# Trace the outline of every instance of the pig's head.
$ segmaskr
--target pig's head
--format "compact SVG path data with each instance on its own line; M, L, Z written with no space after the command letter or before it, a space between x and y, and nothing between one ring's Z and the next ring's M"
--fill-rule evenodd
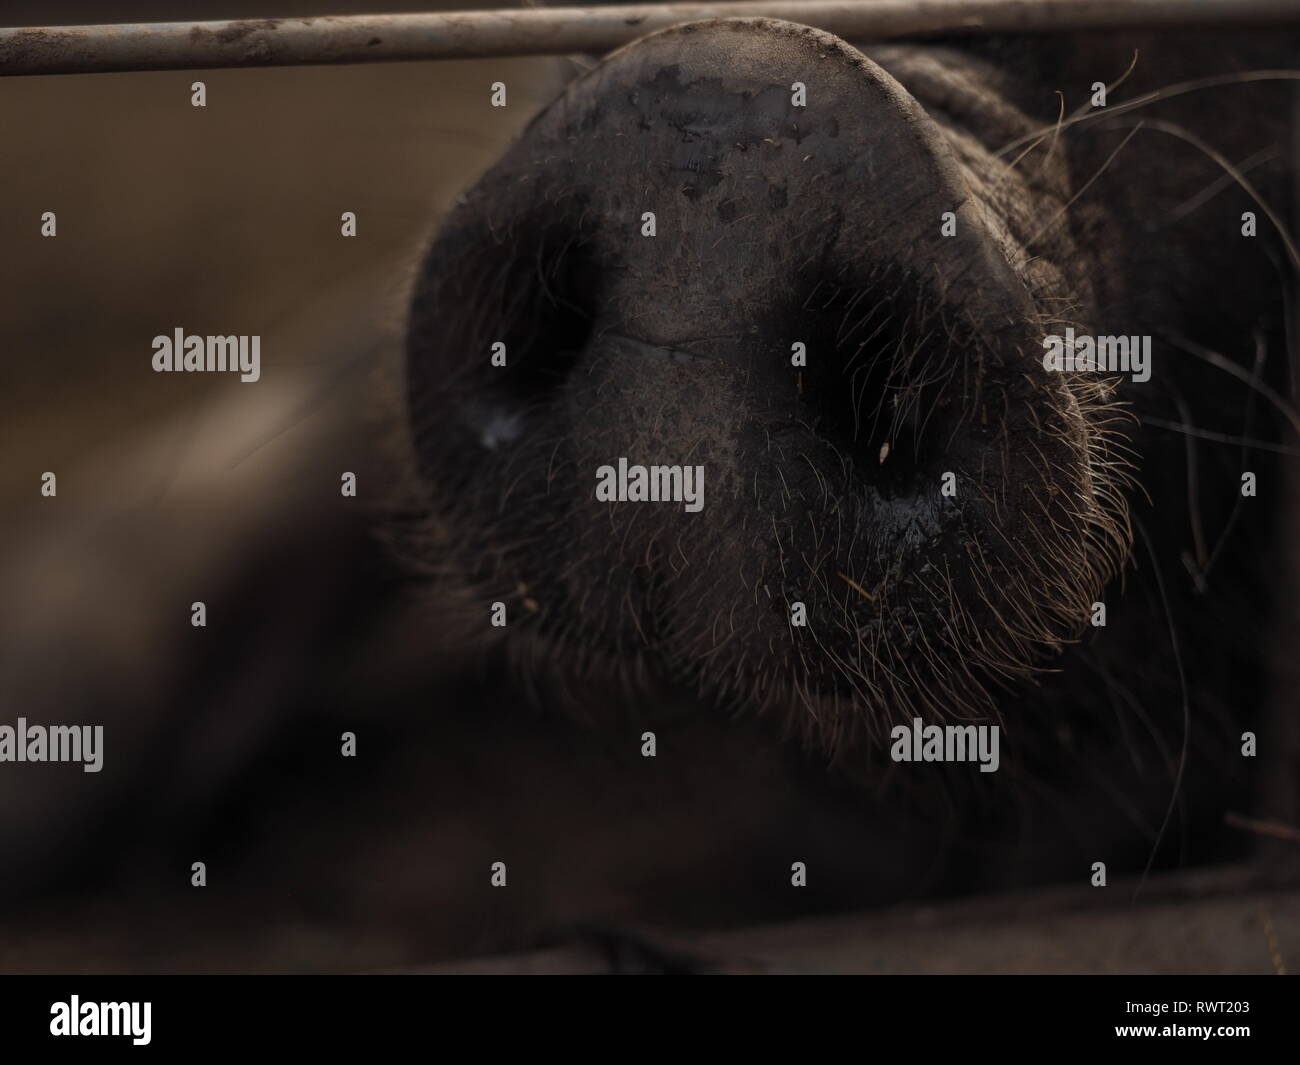
M1070 325L1087 334L1094 311L1090 264L1058 220L1073 189L1059 161L1021 169L996 150L1036 126L971 72L917 64L901 82L846 43L816 30L768 20L731 20L678 27L627 46L571 85L463 199L436 240L417 283L408 339L408 380L416 454L433 506L428 550L474 582L472 625L500 634L527 659L551 659L577 673L655 674L698 687L714 699L776 713L793 732L831 750L850 747L915 714L971 718L995 713L996 693L1048 665L1087 626L1090 610L1130 549L1122 418L1106 375L1044 369L1044 337ZM597 499L597 470L628 464L704 467L703 507ZM488 628L492 601L506 603L507 628Z

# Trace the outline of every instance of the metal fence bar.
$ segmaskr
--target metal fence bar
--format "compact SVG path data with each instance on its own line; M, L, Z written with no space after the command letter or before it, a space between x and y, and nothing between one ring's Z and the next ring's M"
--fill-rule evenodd
M547 8L306 18L0 29L0 75L64 74L173 69L306 65L605 52L648 32L683 22L730 16L762 16L795 20L854 40L887 39L945 31L1023 33L1108 28L1168 26L1253 25L1300 21L1300 0L797 0Z

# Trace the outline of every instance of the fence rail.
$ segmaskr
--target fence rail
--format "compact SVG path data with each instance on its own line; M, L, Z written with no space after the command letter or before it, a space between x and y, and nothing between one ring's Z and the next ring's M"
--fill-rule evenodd
M170 69L311 65L577 53L602 53L649 32L683 22L730 16L789 18L854 40L889 39L941 32L1014 33L1159 26L1265 25L1300 21L1300 0L759 0L722 3L680 3L272 19L0 29L0 75L93 73Z

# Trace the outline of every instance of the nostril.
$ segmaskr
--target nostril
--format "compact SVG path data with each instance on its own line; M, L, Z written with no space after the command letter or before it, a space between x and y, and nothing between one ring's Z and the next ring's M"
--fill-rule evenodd
M801 406L815 431L852 459L857 477L887 499L916 493L938 476L932 466L943 458L967 389L966 364L959 352L961 340L943 314L930 310L931 300L918 280L883 270L880 279L869 286L837 291L801 313L811 357L798 373L797 385Z
M476 475L475 453L508 451L514 446L529 446L539 418L568 379L589 342L601 296L601 273L578 227L583 205L565 202L549 213L536 208L503 222L470 214L444 231L415 288L407 340L407 376L417 457L424 474L452 487Z
M553 393L567 379L589 339L594 323L593 309L598 300L596 271L585 248L578 245L552 253L543 247L523 254L506 284L515 287L517 305L506 309L500 320L505 362L496 376L498 390L519 408Z

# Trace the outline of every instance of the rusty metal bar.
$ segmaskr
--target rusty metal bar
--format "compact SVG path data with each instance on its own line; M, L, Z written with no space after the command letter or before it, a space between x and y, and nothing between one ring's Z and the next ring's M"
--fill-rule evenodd
M730 16L761 16L791 19L855 40L888 39L945 31L1021 33L1128 27L1274 24L1300 20L1300 0L797 0L515 9L509 10L141 24L0 29L0 75L65 74L175 69L332 64L574 53L602 53L649 32L683 22Z

